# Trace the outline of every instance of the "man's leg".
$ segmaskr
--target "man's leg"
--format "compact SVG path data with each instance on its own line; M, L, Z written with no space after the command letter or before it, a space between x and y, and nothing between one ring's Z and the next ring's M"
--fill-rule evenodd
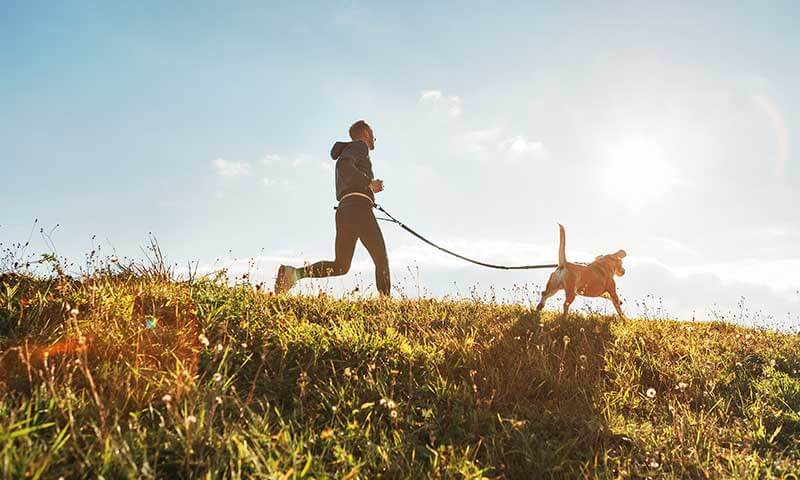
M359 228L358 235L362 243L368 251L372 259L375 266L376 286L381 295L390 296L391 292L391 283L389 266L385 243L382 233L372 210L371 209L360 215L358 226Z
M349 271L357 239L357 231L354 224L352 212L347 208L339 208L336 213L335 261L321 261L303 268L296 268L285 266L280 267L276 281L275 293L282 293L289 290L297 280L304 278L318 278L342 275Z

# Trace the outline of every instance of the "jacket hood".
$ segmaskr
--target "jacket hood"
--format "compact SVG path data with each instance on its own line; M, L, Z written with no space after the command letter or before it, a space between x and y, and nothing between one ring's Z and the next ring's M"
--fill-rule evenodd
M356 144L363 144L363 148L366 148L366 144L360 140L353 141L339 141L335 142L332 148L330 153L333 160L338 160L342 155L347 148L352 146Z
M338 160L345 148L353 142L346 142L336 141L332 147L330 154L333 160Z

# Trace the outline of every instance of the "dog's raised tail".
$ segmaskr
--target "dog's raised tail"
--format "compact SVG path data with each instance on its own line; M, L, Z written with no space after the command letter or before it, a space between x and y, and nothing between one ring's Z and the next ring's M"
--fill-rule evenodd
M567 260L566 261L565 244L565 230L563 225L559 224L559 243L558 264L558 268L562 268L566 266Z

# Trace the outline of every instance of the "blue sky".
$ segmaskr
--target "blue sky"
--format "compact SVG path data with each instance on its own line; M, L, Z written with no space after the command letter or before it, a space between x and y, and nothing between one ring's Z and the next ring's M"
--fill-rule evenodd
M173 262L199 261L203 269L230 267L271 283L278 262L326 259L332 256L334 190L329 148L356 118L371 121L378 139L373 158L376 174L387 183L379 202L408 224L451 247L490 261L518 263L552 262L556 255L558 221L567 227L569 259L584 260L625 247L629 274L618 282L628 310L637 315L661 306L670 316L705 318L742 316L800 322L800 230L796 210L799 173L796 132L800 121L800 38L793 22L800 12L794 2L675 2L647 5L642 2L586 2L426 3L310 2L300 5L265 2L142 2L126 5L99 2L3 2L0 9L0 136L2 171L0 242L27 240L35 218L47 229L60 225L52 237L59 254L78 260L97 243L121 256L138 257L150 231ZM388 223L384 228L395 282L403 292L469 296L471 291L519 300L547 280L543 271L509 273L483 270L447 259ZM321 287L340 294L359 283L374 292L367 252L358 249L353 275L298 287L301 292ZM34 250L46 250L45 241L34 235ZM607 308L602 300L584 308Z

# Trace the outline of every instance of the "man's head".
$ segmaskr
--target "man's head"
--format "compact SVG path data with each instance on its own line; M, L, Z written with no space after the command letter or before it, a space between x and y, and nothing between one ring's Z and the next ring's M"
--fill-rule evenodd
M360 120L350 125L349 134L352 140L360 140L366 143L370 150L374 150L375 146L375 137L372 129L364 120Z

